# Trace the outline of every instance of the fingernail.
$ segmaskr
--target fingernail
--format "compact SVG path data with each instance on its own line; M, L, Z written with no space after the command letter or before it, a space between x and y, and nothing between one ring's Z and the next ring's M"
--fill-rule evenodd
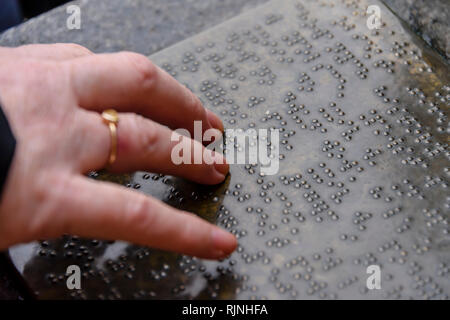
M209 155L214 162L214 167L217 172L225 177L228 174L229 170L229 166L226 161L226 158L220 153L214 151L210 151Z
M211 235L214 248L214 253L218 254L222 251L222 255L216 258L224 257L225 255L229 255L230 253L234 251L237 245L237 241L234 235L220 228L216 227L212 230L212 235Z
M224 127L222 122L220 118L210 110L206 110L208 120L212 126L213 127L216 129L220 130L222 132L224 131Z

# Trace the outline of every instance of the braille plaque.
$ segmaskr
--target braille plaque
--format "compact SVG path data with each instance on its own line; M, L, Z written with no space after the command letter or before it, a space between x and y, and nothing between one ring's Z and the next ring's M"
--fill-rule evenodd
M12 261L38 298L75 299L200 299L448 299L450 292L449 178L448 119L450 94L448 65L406 29L380 1L332 1L287 0L273 1L149 57L200 97L205 106L219 115L227 129L279 129L279 171L272 175L262 173L259 163L234 164L225 183L214 187L201 186L173 177L142 172L116 177L100 173L91 174L92 178L112 180L158 198L176 207L192 211L235 234L240 242L237 250L224 261L208 261L124 243L82 239L72 236L14 247L10 251ZM79 265L82 273L81 290L67 290L65 270L70 265ZM381 24L367 11L369 4L380 7ZM379 275L379 283L371 281Z

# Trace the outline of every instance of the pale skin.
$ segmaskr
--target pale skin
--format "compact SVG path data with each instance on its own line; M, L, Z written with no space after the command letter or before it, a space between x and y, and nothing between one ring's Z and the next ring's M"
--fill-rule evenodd
M220 155L215 154L216 164L172 164L170 153L174 143L170 141L171 131L182 127L193 133L194 120L202 120L203 130L212 129L223 131L223 124L217 116L203 107L199 99L189 90L143 56L135 53L94 54L84 47L72 44L54 44L50 45L30 45L14 48L0 48L0 97L3 108L17 141L14 157L0 200L0 250L6 249L14 244L57 237L67 233L84 237L115 240L123 240L142 245L210 259L221 259L233 252L237 245L236 238L228 232L190 213L173 208L154 198L112 183L95 181L84 176L87 172L104 168L117 173L141 170L178 176L203 184L220 184L230 169ZM102 121L101 112L112 107L119 112L117 161L108 166L111 141L109 127Z

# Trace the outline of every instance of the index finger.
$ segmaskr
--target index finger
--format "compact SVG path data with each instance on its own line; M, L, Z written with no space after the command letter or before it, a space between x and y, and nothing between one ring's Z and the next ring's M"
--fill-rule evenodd
M99 238L111 240L123 240L160 249L173 251L209 259L222 259L229 255L237 246L236 238L230 233L204 220L193 214L179 210L169 206L158 200L135 191L110 183L97 181L80 176L73 176L65 184L66 192L60 194L60 203L63 213L53 217L51 223L59 233L75 234L84 237ZM41 236L57 236L57 234Z

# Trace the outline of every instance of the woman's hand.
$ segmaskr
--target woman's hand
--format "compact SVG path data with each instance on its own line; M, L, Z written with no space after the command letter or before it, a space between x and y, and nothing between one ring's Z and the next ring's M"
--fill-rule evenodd
M1 103L17 140L17 147L0 202L0 250L17 243L56 237L66 233L87 237L124 240L139 244L211 259L225 258L238 245L234 236L192 214L175 209L155 199L121 186L86 178L82 174L105 167L109 158L111 139L109 128L102 120L100 113L105 109L114 108L119 112L117 161L107 169L114 172L125 172L143 170L180 176L203 184L216 184L223 181L228 171L228 164L189 164L174 165L171 159L171 129L186 128L193 134L194 119L202 121L203 130L214 128L224 130L219 117L204 108L198 98L169 75L141 55L127 52L112 54L94 54L82 46L69 44L31 45L14 48L0 48L0 93Z

